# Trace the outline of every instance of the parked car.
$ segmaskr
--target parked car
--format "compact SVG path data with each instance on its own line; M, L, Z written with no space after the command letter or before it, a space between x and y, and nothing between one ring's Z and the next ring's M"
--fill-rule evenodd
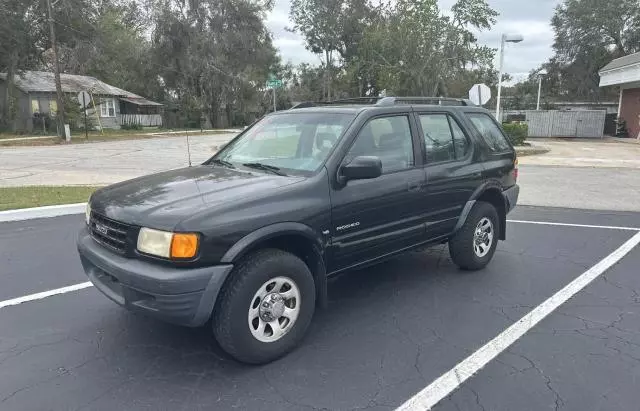
M239 361L256 364L272 361L294 348L303 338L317 306L327 303L327 278L354 268L376 263L410 249L448 242L451 258L463 270L480 270L493 258L498 240L506 239L506 215L516 204L518 196L516 153L494 118L486 110L457 99L390 98L353 100L327 104L307 104L267 116L248 128L202 165L154 174L96 190L87 206L86 225L79 234L78 249L85 271L97 289L121 306L185 326L201 326L211 321L213 332L221 347Z

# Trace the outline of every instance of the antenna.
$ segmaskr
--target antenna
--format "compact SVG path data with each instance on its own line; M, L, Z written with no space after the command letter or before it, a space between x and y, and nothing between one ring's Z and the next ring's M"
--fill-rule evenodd
M188 130L185 129L186 138L188 157L188 163L189 167L192 167L191 155L190 150L190 144Z

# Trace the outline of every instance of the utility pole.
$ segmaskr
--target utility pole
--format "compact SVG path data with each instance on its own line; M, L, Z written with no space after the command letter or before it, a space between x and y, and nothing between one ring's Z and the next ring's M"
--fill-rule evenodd
M58 126L58 136L64 137L65 132L64 123L64 99L61 85L60 70L58 55L57 44L55 34L54 22L52 9L51 0L46 0L48 13L48 17L54 62L54 71L57 99L58 110L56 115Z

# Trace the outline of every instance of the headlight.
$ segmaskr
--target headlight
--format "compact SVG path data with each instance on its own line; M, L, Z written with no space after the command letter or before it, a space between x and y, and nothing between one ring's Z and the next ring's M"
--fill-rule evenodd
M85 220L87 225L91 224L90 223L91 209L90 202L87 202L87 203L85 211Z
M138 251L149 254L165 258L183 259L192 258L196 256L198 250L199 238L198 234L190 233L174 233L146 228L141 228L138 236L137 245Z

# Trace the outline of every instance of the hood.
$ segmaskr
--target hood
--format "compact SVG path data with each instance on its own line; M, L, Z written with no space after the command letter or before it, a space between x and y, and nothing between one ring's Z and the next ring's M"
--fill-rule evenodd
M172 230L180 221L205 209L209 210L224 203L235 202L272 192L276 189L301 181L302 177L272 175L213 166L203 165L164 172L134 179L103 188L95 192L91 199L92 210L114 220L130 224L166 230Z

